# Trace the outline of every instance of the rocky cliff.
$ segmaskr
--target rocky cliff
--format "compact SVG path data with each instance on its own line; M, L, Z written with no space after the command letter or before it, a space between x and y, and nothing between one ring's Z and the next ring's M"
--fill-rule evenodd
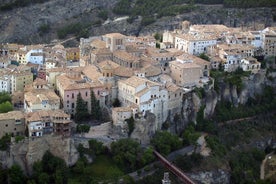
M112 32L120 32L127 35L144 35L167 30L171 30L179 27L179 23L184 20L188 20L193 24L224 24L231 27L239 27L257 29L261 29L267 26L271 26L276 25L274 18L276 14L275 8L250 8L246 9L224 8L223 5L195 5L196 7L192 12L186 13L172 17L168 17L156 18L156 21L152 24L145 26L141 26L141 22L142 18L139 15L131 24L127 22L127 18L119 18L119 16L112 13L112 9L118 0L95 0L92 2L88 0L50 0L41 4L35 4L24 7L16 8L10 11L0 11L0 42L7 42L38 43L49 42L57 38L57 30L71 24L80 23L87 25L91 25L87 29L90 36L99 35ZM107 10L109 19L105 23L98 15L101 10ZM49 26L47 32L41 32L40 29L47 24ZM102 22L96 25L93 22Z
M78 159L79 155L74 145L73 139L69 138L63 138L60 136L45 136L38 138L28 138L18 143L13 142L11 145L9 150L4 152L0 152L0 161L4 167L9 167L15 164L20 165L27 174L32 174L32 167L34 162L41 160L45 152L49 150L52 154L65 160L66 164L69 166L73 165Z

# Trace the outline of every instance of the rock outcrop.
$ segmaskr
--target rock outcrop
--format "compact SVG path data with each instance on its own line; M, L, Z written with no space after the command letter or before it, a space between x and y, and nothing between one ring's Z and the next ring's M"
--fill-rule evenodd
M0 42L18 42L27 44L49 42L57 38L57 34L58 30L68 25L76 23L90 24L91 26L88 30L90 36L96 36L112 32L119 32L128 35L145 35L166 30L172 30L179 27L181 22L184 20L188 20L193 24L223 24L232 27L238 27L256 29L263 29L264 27L276 25L275 21L273 18L276 14L275 8L250 8L246 9L224 8L223 5L196 5L196 7L193 11L172 17L164 17L156 19L154 23L147 26L142 26L141 23L142 17L138 16L131 24L127 22L127 19L118 19L118 17L112 13L112 9L119 0L95 0L92 2L89 0L50 0L47 2L39 4L35 4L25 7L16 8L10 11L0 11ZM109 20L104 23L98 16L100 9L108 10ZM49 29L46 33L40 34L39 29L44 25L49 25ZM102 24L93 25L93 23L102 21Z
M2 166L9 167L16 163L16 164L20 165L27 174L32 174L32 167L35 162L41 160L45 152L48 150L54 155L61 158L65 161L68 166L75 164L79 157L79 155L74 145L73 139L69 138L64 138L60 136L52 136L48 135L50 136L45 136L37 138L28 138L18 143L12 143L9 150L5 152L1 152L0 159Z

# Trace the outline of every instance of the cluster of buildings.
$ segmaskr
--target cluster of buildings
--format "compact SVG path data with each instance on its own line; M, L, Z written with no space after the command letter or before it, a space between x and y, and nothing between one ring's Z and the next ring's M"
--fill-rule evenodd
M221 25L189 25L188 21L183 21L181 30L167 31L163 32L163 40L160 44L160 48L156 48L156 41L153 36L137 37L123 35L119 33L112 33L96 37L81 38L79 47L73 48L65 48L61 45L57 44L53 46L47 45L34 45L28 46L13 44L0 44L0 92L4 91L12 94L14 105L24 112L16 111L0 115L0 126L4 128L0 132L0 136L9 133L16 135L21 135L27 130L29 137L43 136L45 134L60 134L68 137L71 133L72 119L76 111L77 94L81 94L82 99L87 103L89 111L91 107L91 93L94 93L102 108L110 109L113 125L126 127L126 119L133 117L135 119L143 119L149 112L156 116L155 129L160 129L162 125L167 119L170 113L179 111L185 94L195 87L201 87L210 84L210 70L222 68L224 71L231 72L239 68L256 73L260 70L260 63L253 57L262 55L276 57L276 28L272 27L257 31L243 31L237 28L231 28ZM117 99L121 102L121 107L112 107L112 103ZM203 53L209 57L210 61L203 60L199 56Z

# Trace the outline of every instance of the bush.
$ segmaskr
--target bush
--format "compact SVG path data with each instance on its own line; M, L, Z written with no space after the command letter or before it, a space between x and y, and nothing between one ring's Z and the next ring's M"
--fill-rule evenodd
M90 128L90 126L85 124L80 124L78 125L77 126L77 131L76 129L77 133L85 133L89 132Z

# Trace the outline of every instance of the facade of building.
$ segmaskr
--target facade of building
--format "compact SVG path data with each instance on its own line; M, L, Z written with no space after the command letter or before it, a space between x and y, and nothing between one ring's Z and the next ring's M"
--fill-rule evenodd
M69 61L79 61L80 59L80 49L77 47L73 48L66 48L66 60Z
M184 54L182 55L177 57L175 61L170 62L170 64L171 76L174 81L175 84L182 87L187 87L198 86L201 81L202 78L209 78L210 62L204 60L195 56L188 54Z
M196 35L190 34L179 34L175 36L175 48L176 48L190 54L195 55L199 55L202 53L206 53L208 45L209 46L215 45L217 44L217 40L216 37L205 34L200 34Z
M11 76L11 91L10 89L11 93L12 93L16 91L23 91L26 85L28 85L32 83L33 81L33 74L29 71L14 71L10 74Z
M160 83L153 82L145 78L133 76L125 80L118 81L118 97L124 106L137 106L138 110L137 113L143 116L148 112L155 114L156 118L156 122L160 123L165 121L167 117L168 113L167 108L168 97L168 93L166 89L161 87ZM156 129L161 128L161 124L156 124Z
M24 135L25 131L25 117L23 112L19 111L11 111L9 112L0 114L0 137L1 139L4 135L9 134L13 136Z
M111 53L112 52L116 50L125 50L125 42L126 36L119 33L111 33L109 34L103 35L103 39L106 43L106 48L110 49Z
M45 54L44 54L42 49L33 49L29 51L28 51L25 57L26 57L26 61L31 63L36 64L42 65L44 64Z
M53 90L47 89L34 89L30 91L25 93L24 96L24 108L26 112L32 112L42 110L56 110L60 108L60 99Z
M27 114L26 119L26 127L28 131L28 136L31 137L40 137L46 134L59 135L63 135L61 136L67 137L71 135L71 126L72 122L70 118L70 115L65 113L61 110L43 110L41 111L31 112Z
M261 63L257 61L257 59L251 57L249 58L245 58L241 60L241 62L240 66L243 70L244 71L251 71L253 73L257 73L261 68Z

